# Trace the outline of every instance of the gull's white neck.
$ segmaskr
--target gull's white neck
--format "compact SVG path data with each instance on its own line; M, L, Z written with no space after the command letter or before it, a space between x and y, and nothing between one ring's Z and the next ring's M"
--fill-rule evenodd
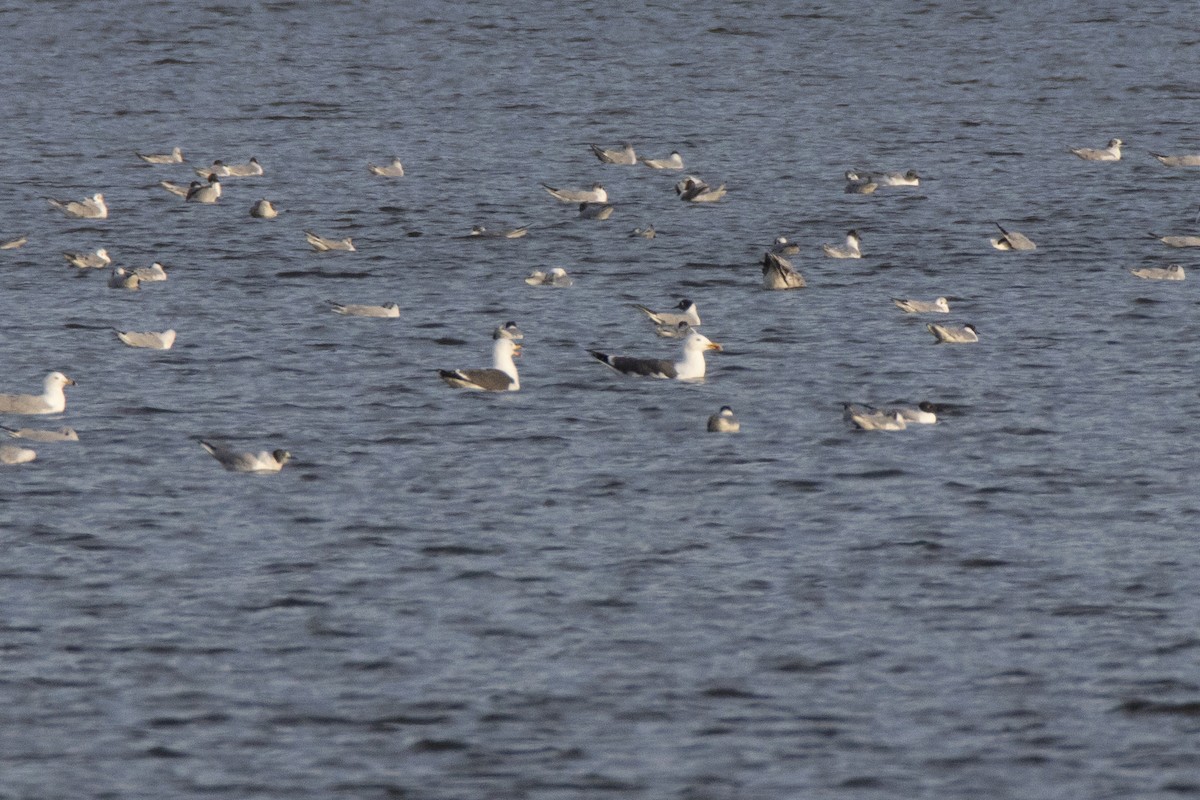
M683 359L674 364L678 379L698 379L704 377L706 370L706 363L704 355L704 346L695 340L690 340L685 343L683 350Z
M514 344L512 340L502 338L495 340L493 348L493 368L502 371L512 379L513 384L509 389L519 389L519 381L517 369L513 358Z

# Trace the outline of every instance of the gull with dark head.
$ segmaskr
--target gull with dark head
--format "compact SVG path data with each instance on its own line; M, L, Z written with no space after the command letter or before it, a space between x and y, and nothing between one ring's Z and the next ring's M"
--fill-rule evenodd
M795 269L791 262L787 259L768 251L764 255L762 262L763 288L770 290L785 290L805 287L806 283L803 277Z
M523 334L514 322L510 321L494 329L493 336L492 368L481 369L439 370L439 376L451 387L483 391L516 391L520 389L519 376L513 359L521 353L521 346L516 340L523 339Z
M75 385L74 381L59 371L48 373L43 382L43 391L42 395L0 394L0 413L36 415L62 413L65 409L66 400L64 386Z
M707 421L707 432L721 432L732 433L740 431L740 423L734 414L733 409L729 406L723 406L717 413L710 416Z
M72 218L99 219L107 218L108 210L102 193L96 193L92 196L79 201L63 201L47 198L50 205L60 210L67 216Z
M699 327L701 323L696 304L689 299L683 298L669 311L655 311L641 304L632 304L634 308L643 312L657 328L668 327L674 329L679 323L684 322L693 327Z
M221 444L200 441L201 447L220 463L223 468L229 471L248 473L270 473L279 472L292 456L286 449L276 449L272 451L249 452L237 451Z
M844 245L822 244L822 252L828 257L842 259L858 259L862 257L860 246L861 244L861 238L859 234L856 230L852 229L847 233Z
M843 417L862 430L874 430L893 431L906 429L907 423L903 415L897 411L883 411L864 406L860 406L849 403L843 403Z
M675 184L675 190L680 199L687 202L703 203L716 202L725 196L726 192L725 183L714 189L702 180L694 176L688 176Z
M1109 139L1108 145L1104 148L1071 148L1069 152L1084 160L1093 161L1118 161L1121 157L1121 148L1123 144L1122 140L1118 138Z
M215 173L209 173L208 178L208 183L193 182L185 196L185 201L206 204L214 204L220 198L222 190L219 178Z
M705 352L709 350L722 351L723 347L719 344L711 341L697 331L690 330L684 339L681 359L677 361L661 359L619 356L611 355L595 350L587 350L591 356L615 370L626 375L686 381L694 381L702 379L706 372Z

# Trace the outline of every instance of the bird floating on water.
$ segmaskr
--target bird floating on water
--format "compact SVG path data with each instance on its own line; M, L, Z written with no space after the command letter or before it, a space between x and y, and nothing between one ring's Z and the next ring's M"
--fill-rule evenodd
M1000 236L988 239L993 248L1003 251L1030 251L1036 249L1035 243L1022 233L1015 231L1009 231L999 224L995 223L1000 232Z
M721 432L732 433L740 431L740 424L730 406L723 406L717 413L710 416L707 421L707 432Z
M521 346L516 340L523 339L523 334L513 321L509 321L495 329L493 333L493 348L492 367L485 369L473 369L439 370L439 376L451 387L483 391L516 391L520 389L519 378L514 359L521 351Z
M1164 268L1141 268L1131 270L1131 274L1142 279L1153 280L1180 281L1185 280L1185 272L1183 267L1177 263Z
M36 415L62 413L65 409L66 399L64 387L75 385L76 382L57 370L46 375L43 382L43 390L42 395L0 394L0 413Z
M91 253L71 252L64 252L63 255L70 264L78 268L102 268L111 264L111 258L108 256L106 248L101 247Z
M658 170L680 170L684 168L684 163L681 155L676 151L672 151L669 157L664 159L655 159L639 157L639 161L647 167Z
M525 278L525 283L535 286L547 286L559 288L565 288L573 285L573 280L563 267L555 267L546 272L539 270L534 270L529 276Z
M160 164L181 163L185 160L180 147L174 147L170 153L166 154L149 154L135 153L139 158L147 163L156 164Z
M220 463L223 468L230 471L249 473L268 473L279 472L291 457L290 452L281 448L272 451L248 452L236 451L224 445L200 441L201 447Z
M762 262L763 288L770 290L782 290L803 288L807 285L801 274L797 272L791 262L787 259L768 251L764 255Z
M709 350L722 351L723 347L696 331L691 330L684 339L681 360L673 362L667 359L642 358L610 355L597 350L587 350L591 356L615 370L626 375L686 381L694 381L702 379L706 372L705 352Z
M576 189L560 189L542 183L543 188L553 197L561 202L574 203L607 203L608 195L601 183L594 183L590 190Z
M403 166L399 158L393 157L392 161L388 164L384 166L379 166L372 163L368 163L368 168L371 173L378 176L387 177L402 177L405 175Z
M856 230L852 229L847 233L844 245L822 244L822 252L828 257L842 259L858 259L862 257L860 246L861 244L861 238L859 234Z
M125 344L131 347L138 348L161 350L170 350L176 339L176 332L173 328L161 332L147 331L143 332L115 330L117 337Z
M589 145L594 154L602 163L622 165L631 165L636 164L638 160L635 151L631 144L623 142L620 149L606 149L594 144Z
M1111 138L1105 148L1071 148L1069 152L1084 160L1093 161L1118 161L1121 157L1121 147L1123 144L1122 140L1118 138Z
M899 308L907 313L950 313L947 297L939 297L932 301L908 299L892 298L892 302Z
M337 251L357 251L350 237L338 240L326 238L318 235L310 231L304 231L306 240L313 249L318 252Z
M47 198L50 205L60 210L68 217L87 219L103 219L108 217L108 210L102 193L96 193L90 197L79 201L63 201Z
M279 212L268 199L259 199L251 208L249 212L250 216L256 218L271 219L277 217Z
M939 343L971 343L979 341L976 329L972 324L966 324L959 326L951 326L929 323L926 327L935 337Z
M356 316L378 318L397 318L401 315L398 303L390 302L380 305L358 304L346 304L330 301L331 310L336 313L349 316Z

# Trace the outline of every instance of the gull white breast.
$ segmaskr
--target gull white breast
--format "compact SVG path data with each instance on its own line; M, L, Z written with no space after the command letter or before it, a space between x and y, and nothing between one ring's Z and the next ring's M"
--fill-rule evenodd
M949 313L949 307L947 297L939 297L932 301L908 299L892 298L892 302L899 308L907 313Z
M852 229L847 233L844 245L822 244L822 252L828 257L842 259L857 259L862 257L860 248L861 242L861 238L857 231Z
M523 339L523 334L513 321L509 321L493 330L493 339L492 368L439 370L439 375L445 383L453 387L479 391L516 391L520 389L519 376L513 359L521 354L521 346L516 340Z

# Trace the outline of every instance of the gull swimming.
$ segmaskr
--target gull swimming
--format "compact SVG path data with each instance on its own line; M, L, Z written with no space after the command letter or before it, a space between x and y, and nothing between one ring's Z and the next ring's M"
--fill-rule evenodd
M185 160L180 147L174 147L171 153L167 154L150 154L134 153L139 158L147 163L156 164L180 163Z
M561 288L569 287L573 285L573 281L567 273L565 269L561 267L554 267L547 273L539 270L535 270L525 279L525 283L536 286L547 286Z
M892 414L898 414L909 424L937 424L937 406L929 401L922 401L915 407L892 407L885 409L885 413Z
M718 188L714 189L702 180L693 176L687 176L675 185L675 191L682 201L702 203L719 201L726 193L725 184L721 184Z
M950 313L947 297L939 297L932 301L892 298L892 301L895 305L906 313Z
M1174 167L1185 167L1200 166L1200 154L1174 155L1176 156L1163 155L1151 152L1150 154L1164 165Z
M785 290L805 287L806 283L804 279L795 269L789 260L768 251L764 255L762 262L763 288L770 290Z
M920 177L916 170L911 169L903 173L899 172L869 173L868 183L875 183L879 186L918 186L920 183Z
M30 462L36 459L37 456L36 451L28 448L23 448L8 444L0 445L0 464L13 465Z
M879 184L873 180L869 174L862 174L851 170L844 173L847 182L844 193L871 194L875 192Z
M1071 148L1069 152L1084 160L1093 161L1118 161L1121 157L1121 147L1123 144L1122 140L1118 138L1114 138L1109 140L1107 147L1101 149L1091 148Z
M403 177L405 173L400 158L394 157L387 166L379 166L372 163L368 163L368 168L371 173L378 176L387 177Z
M71 252L64 252L63 254L67 261L72 265L79 268L102 268L111 264L111 259L107 253L106 248L101 247L91 253Z
M136 268L131 272L138 278L140 282L157 282L167 280L167 274L163 265L159 262L155 262L149 267Z
M828 257L842 259L858 259L862 257L860 248L861 238L856 230L852 229L846 235L845 245L822 244L822 252Z
M623 142L621 148L616 150L610 149L606 149L594 144L590 145L591 150L602 163L624 165L629 165L636 164L638 159L632 145Z
M593 350L587 350L590 355L615 370L627 375L693 381L701 379L705 376L706 368L704 353L708 350L722 351L723 347L693 329L687 335L683 343L681 360L674 362L667 359L660 359L616 356Z
M652 239L656 237L656 231L653 225L646 225L648 226L635 228L630 234L631 237L640 238Z
M799 244L789 241L786 236L780 235L775 238L770 251L778 255L794 255L800 253L800 248Z
M199 181L194 181L188 186L168 181L160 181L159 185L171 193L180 197L186 197L191 188L197 187L202 185Z
M146 332L122 331L114 329L117 336L123 343L131 347L148 349L165 350L171 349L176 339L176 332L173 328L162 332Z
M656 312L641 304L632 304L634 308L643 312L657 328L668 327L674 329L680 322L684 322L693 327L701 326L701 322L696 304L689 299L683 298L669 311Z
M594 183L590 190L574 189L557 189L542 182L541 186L556 199L562 202L573 203L607 203L608 195L601 183Z
M610 204L598 204L585 202L580 204L579 209L579 217L583 219L606 220L613 214L615 207Z
M28 236L20 236L20 237L0 243L0 250L18 249L28 242Z
M60 428L51 430L28 428L17 429L0 426L10 437L40 442L80 441L78 434L73 428L65 426Z
M394 302L390 302L380 305L358 304L346 304L330 301L331 310L342 315L378 318L399 318L400 310L398 304Z
M1150 233L1151 236L1158 239L1165 244L1171 247L1181 248L1182 247L1195 247L1200 246L1200 235L1172 235L1159 237L1157 234Z
M995 249L1003 251L1028 251L1036 249L1035 243L1023 234L1015 231L1009 231L1002 227L999 223L995 223L1001 233L1000 237L990 238L989 241Z
M681 155L676 151L672 151L669 157L664 159L654 159L642 157L638 159L641 163L650 168L658 170L680 170L684 168L684 163Z
M350 237L338 240L325 238L309 231L305 231L305 236L307 241L313 249L319 252L334 251L357 251Z
M207 185L197 182L193 182L185 196L186 202L195 202L205 204L211 204L216 203L222 192L219 177L214 173L209 173Z
M0 413L19 414L52 414L64 412L66 401L64 386L75 385L74 381L59 371L48 373L43 382L43 393L38 395L0 394Z
M279 212L268 199L259 199L251 208L249 212L250 216L256 218L271 219L277 217Z
M523 335L514 322L509 321L493 330L493 341L492 367L487 369L439 370L439 376L451 387L483 391L517 391L520 387L518 374L513 358L521 353L521 345L515 340L523 339Z
M220 463L223 468L230 471L251 473L266 472L279 472L292 456L287 450L277 449L272 451L248 452L235 451L223 445L200 441L201 447Z
M1143 279L1154 280L1158 280L1181 281L1185 279L1185 272L1183 266L1176 264L1172 264L1165 268L1143 268L1131 270L1131 274Z
M843 417L862 430L882 430L887 431L904 430L908 427L904 416L898 412L882 411L866 407L857 406L849 403L845 403Z
M142 279L135 273L128 272L124 267L115 267L111 272L107 284L109 288L118 288L130 290L138 290Z
M203 178L215 173L219 177L248 177L264 175L264 170L255 157L251 157L247 164L225 164L222 160L217 160L209 167L201 167L195 168L196 174Z
M731 406L722 406L718 413L711 415L707 421L707 432L723 432L732 433L740 431L740 423L735 416Z
M979 341L976 329L971 323L958 326L947 326L929 322L926 327L935 337L939 343L971 343Z
M515 239L524 237L529 232L529 227L525 226L497 231L492 231L481 225L472 226L469 236L475 237Z
M63 201L47 198L50 205L62 211L66 216L74 218L102 219L108 217L108 210L102 193L95 193L92 197L79 201Z

